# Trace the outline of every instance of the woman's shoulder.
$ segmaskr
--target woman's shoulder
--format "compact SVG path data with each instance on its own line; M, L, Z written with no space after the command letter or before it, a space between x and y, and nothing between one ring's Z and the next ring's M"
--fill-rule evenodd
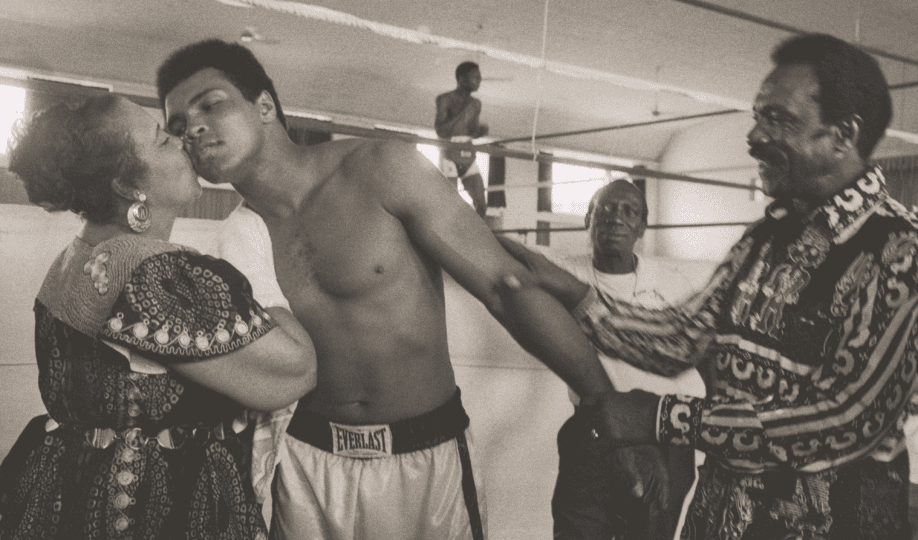
M228 261L203 254L192 248L173 243L156 240L143 240L139 242L132 238L118 237L99 244L95 247L83 273L89 273L98 289L101 285L122 293L130 283L137 285L142 282L152 284L163 280L188 279L195 281L202 276L206 276L205 282L211 286L236 292L243 290L250 293L250 287L245 277Z
M186 252L195 254L199 253L193 248L161 240L129 235L120 235L97 244L92 251L92 256L97 257L104 253L108 253L108 259L122 261L130 266L132 262L136 263L155 255L168 252Z
M90 278L93 286L99 293L106 295L110 289L116 296L132 278L133 274L143 267L163 258L167 254L200 256L194 249L164 241L134 236L123 235L106 240L94 246L88 259L83 266L82 271L83 275Z
M118 296L135 271L146 262L167 253L198 254L193 250L176 244L134 236L123 235L106 240L94 246L87 245L78 238L60 255L50 269L37 298L54 316L67 324L89 335L94 335L102 325L105 318Z

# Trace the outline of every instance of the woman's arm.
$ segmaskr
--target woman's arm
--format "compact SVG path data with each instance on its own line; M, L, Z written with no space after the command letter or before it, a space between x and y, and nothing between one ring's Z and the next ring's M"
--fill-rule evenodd
M132 353L148 358L203 386L225 395L249 408L270 411L289 405L310 391L316 384L316 355L310 337L289 311L280 307L264 308L255 300L248 280L227 261L195 253L178 251L155 254L136 263L113 305L100 337L125 347ZM116 276L117 270L113 265L109 272Z
M174 371L203 386L227 396L248 408L266 412L284 407L296 401L313 389L316 384L316 355L311 339L289 310L279 307L274 307L267 310L278 326L253 342L237 350L202 361L190 363L177 363L170 366Z

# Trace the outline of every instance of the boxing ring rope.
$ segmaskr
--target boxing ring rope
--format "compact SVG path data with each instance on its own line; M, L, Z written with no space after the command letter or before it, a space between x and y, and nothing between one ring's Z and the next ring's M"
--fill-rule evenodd
M549 163L561 163L602 169L626 173L633 176L671 180L750 191L757 190L752 186L659 171L641 167L628 167L595 160L580 159L553 155L549 153L540 152L535 157L529 152L519 151L492 144L477 145L423 137L412 133L382 129L375 129L346 125L300 116L291 111L287 114L289 123L309 130L371 138L389 138L411 143L436 146L442 149L449 148L482 152L491 156ZM550 187L555 183L535 183L518 186L501 186L500 189L515 189L527 187ZM498 187L494 185L493 190L497 191Z
M443 148L451 148L475 151L485 153L491 156L547 163L561 163L621 172L635 177L652 178L751 191L758 190L755 186L745 185L654 170L642 167L627 167L596 160L579 159L553 155L541 152L534 157L528 152L511 150L493 143L477 145L424 137L407 131L397 131L389 129L371 128L336 123L330 120L319 120L291 110L287 114L289 126L320 132L370 138L383 138L394 139L413 144L424 144ZM543 188L589 181L589 180L569 182L539 182L523 184L500 185L488 186L485 191L492 192ZM722 227L747 226L750 222L722 222L718 223L679 224L649 224L646 229L663 229L701 227ZM520 234L554 232L581 232L587 230L583 227L559 227L546 229L494 229L493 233L506 234ZM119 94L145 107L158 108L158 100L151 97L120 93Z
M702 0L675 0L676 2L721 14L726 16L797 35L809 33L810 31L799 28L772 20L763 18L749 13ZM856 37L855 41L861 49L876 56L899 62L905 65L918 66L918 59L889 52L880 48L868 46L860 42L859 27L860 15L858 15L855 29ZM893 137L914 144L918 144L918 134L905 131L887 128L885 136ZM914 81L890 86L889 90L907 89L918 85L918 81Z
M407 132L375 128L373 129L337 124L329 121L300 116L291 111L287 115L291 125L317 131L372 138L391 138L415 144L437 145L440 149L449 148L469 150L485 153L491 156L532 161L533 157L529 152L516 151L492 144L475 145L470 143L460 143L439 139L431 139ZM753 186L658 171L642 167L627 167L604 162L554 156L547 153L540 153L535 157L536 161L547 163L563 163L626 173L634 177L653 178L752 191L759 189ZM485 188L487 192L492 192L544 188L588 182L593 180L581 180L570 182L537 182L524 184L494 185ZM491 229L494 234L518 234L526 236L530 233L579 232L585 231L586 227L560 227L556 228L533 228ZM648 224L646 229L662 229L747 226L752 222L714 222L691 224Z
M665 229L711 227L731 227L740 226L747 227L755 222L711 222L709 223L675 224L650 224L646 225L646 229ZM585 227L560 227L556 228L521 228L499 229L493 229L492 232L496 234L518 234L527 235L528 233L583 232L589 230Z
M477 145L424 137L410 132L376 128L369 128L338 123L328 120L318 120L291 110L286 112L290 126L319 132L370 138L384 138L400 140L409 143L435 146L441 149L449 148L481 152L491 156L549 163L560 163L616 171L639 177L654 178L751 191L758 189L752 186L659 171L641 167L627 167L596 160L580 159L554 155L542 152L533 157L529 152L512 150L492 143ZM143 106L158 109L159 104L156 98L123 93L118 94ZM533 184L519 185L489 186L488 191L494 191L535 187L550 187L556 184L551 182L543 182Z
M603 127L572 131L552 133L534 136L533 139L542 139L555 138L611 131L630 128L642 127L675 122L693 120L743 112L735 109L717 111L692 115L675 117L650 121L616 125ZM488 144L497 145L514 142L521 142L530 140L530 137L520 137L498 140Z
M536 82L537 100L535 105L531 133L531 152L534 158L538 153L536 146L538 121L539 114L541 107L543 92L542 78L545 67L547 39L549 0L545 0L544 4L543 23L541 46L541 56L540 54L541 63L538 69Z
M424 144L444 148L453 148L477 151L493 156L530 161L534 158L530 153L512 150L493 144L477 145L423 137L410 132L376 128L371 129L363 127L336 123L329 120L320 120L291 111L287 111L288 124L293 127L326 133L347 135L368 138L385 138L394 139L413 144ZM653 178L752 191L757 187L658 171L642 167L627 167L598 161L555 156L548 153L539 153L534 159L539 162L576 165L626 173L635 177ZM593 179L568 182L538 182L532 183L488 186L485 191L492 192L528 189L535 189L593 181ZM518 234L526 236L530 233L575 232L583 232L588 230L584 227L558 227L556 228L527 228L491 229L494 234ZM678 224L647 224L647 230L662 229L724 227L747 226L752 222L714 222L710 223ZM145 107L158 108L159 104L155 98L123 93L119 94Z

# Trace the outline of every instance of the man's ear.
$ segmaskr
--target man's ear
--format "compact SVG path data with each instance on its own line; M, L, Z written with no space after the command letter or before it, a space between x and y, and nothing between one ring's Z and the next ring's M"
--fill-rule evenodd
M855 148L856 150L858 144L863 121L856 113L849 118L840 122L835 126L836 142L836 150L846 151Z
M263 90L256 99L255 103L258 107L259 113L263 123L269 123L277 118L277 113L275 104L273 99L267 90Z

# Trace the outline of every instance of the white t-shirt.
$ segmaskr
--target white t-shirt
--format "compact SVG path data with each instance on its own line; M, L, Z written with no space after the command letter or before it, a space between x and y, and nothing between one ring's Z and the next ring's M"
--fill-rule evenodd
M682 271L673 261L637 256L638 263L636 272L627 274L609 274L595 269L592 262L592 253L559 258L547 250L540 250L553 262L575 275L578 279L619 300L653 309L660 309L677 305L706 283L704 272L695 272L700 276L693 279L691 273ZM616 390L623 392L640 389L659 394L680 394L705 397L705 387L697 370L691 369L671 378L647 372L624 361L599 352L599 358ZM580 399L573 391L569 390L572 402L577 405ZM701 263L692 263L693 268Z
M254 298L264 307L278 306L290 309L289 303L284 296L277 282L273 260L272 246L267 227L259 215L248 207L240 204L222 224L218 239L218 251L217 256L226 260L232 264L248 279L252 286Z
M248 207L240 204L221 225L218 237L217 256L233 264L252 284L254 298L264 307L282 307L290 310L289 303L284 296L277 282L273 260L272 246L267 227L259 215ZM271 487L277 464L283 459L286 447L282 441L296 405L295 403L285 408L269 413L250 411L249 420L255 423L252 454L251 473L256 500L262 504L262 514L269 527L272 520L273 505Z

